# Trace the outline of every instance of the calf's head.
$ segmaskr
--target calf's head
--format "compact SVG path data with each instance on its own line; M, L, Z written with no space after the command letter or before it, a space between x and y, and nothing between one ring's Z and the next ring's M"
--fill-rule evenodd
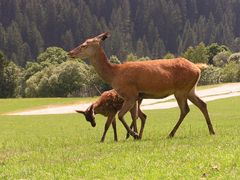
M77 110L75 111L84 115L86 120L91 123L92 127L95 127L96 125L94 114L94 112L93 105L92 105L85 111Z

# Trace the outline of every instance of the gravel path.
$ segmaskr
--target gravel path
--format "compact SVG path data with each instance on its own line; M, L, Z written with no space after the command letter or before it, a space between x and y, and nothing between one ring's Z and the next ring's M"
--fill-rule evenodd
M218 99L227 98L236 96L240 96L240 83L232 83L230 84L225 84L218 87L202 90L197 91L197 95L201 97L205 102L210 101L212 101ZM92 103L84 103L86 104L71 105L52 107L42 109L34 110L30 110L19 112L11 113L6 114L8 115L33 115L54 114L62 114L75 113L76 109L80 110L84 110ZM169 96L169 97L162 99L144 99L142 104L141 109L145 110L158 109L165 109L177 107L177 104L174 98L174 96ZM190 101L189 104L191 104Z

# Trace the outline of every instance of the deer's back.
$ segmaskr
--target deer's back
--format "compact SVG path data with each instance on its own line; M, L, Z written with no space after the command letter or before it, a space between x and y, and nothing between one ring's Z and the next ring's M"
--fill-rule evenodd
M119 96L115 90L111 90L104 92L100 97L95 103L95 113L97 114L101 114L105 116L107 116L111 113L117 113L121 108L123 103L123 99Z
M117 74L115 80L112 85L116 90L125 88L132 87L136 88L138 92L147 95L147 94L153 98L164 97L174 93L176 91L190 89L195 85L199 77L200 73L200 69L196 65L189 61L183 58L176 58L178 59L164 60L155 60L139 62L132 62L119 65Z

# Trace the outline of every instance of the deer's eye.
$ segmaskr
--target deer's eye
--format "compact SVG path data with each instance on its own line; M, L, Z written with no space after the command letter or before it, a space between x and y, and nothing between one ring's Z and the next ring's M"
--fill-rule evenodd
M86 47L87 49L87 45L82 45L81 48L85 49Z

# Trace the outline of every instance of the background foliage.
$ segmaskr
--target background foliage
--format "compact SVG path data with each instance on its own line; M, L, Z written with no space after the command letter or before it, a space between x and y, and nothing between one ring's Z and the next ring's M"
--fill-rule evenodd
M203 42L207 45L215 42L226 45L235 51L239 51L240 47L240 10L240 0L233 0L229 1L221 0L193 0L189 1L185 0L150 0L146 1L136 0L97 0L78 0L60 1L50 0L46 1L40 0L0 0L0 50L2 50L8 59L11 59L19 65L24 66L28 60L34 61L39 54L46 48L50 46L57 46L67 50L71 49L86 38L97 34L104 31L110 31L112 35L106 47L107 54L112 55L116 55L121 61L127 58L127 55L131 53L135 54L139 57L146 56L153 58L161 57L169 52L180 55L190 46L195 46L201 42Z
M239 16L240 0L224 1L225 0L200 1L194 0L190 1L184 0L179 1L173 0L151 0L147 1L133 0L125 0L121 1L113 0L101 0L97 1L91 0L49 1L35 0L1 0L0 5L0 48L2 52L0 58L0 97L14 97L19 96L23 97L84 96L91 96L98 95L111 87L102 81L91 66L79 59L72 60L68 58L67 52L87 37L92 36L104 31L110 31L112 35L104 44L104 48L109 56L110 62L119 64L125 61L132 61L164 58L169 59L181 56L186 58L195 63L206 63L210 66L202 72L200 84L208 84L240 81L240 72L239 68L240 60L240 23Z

